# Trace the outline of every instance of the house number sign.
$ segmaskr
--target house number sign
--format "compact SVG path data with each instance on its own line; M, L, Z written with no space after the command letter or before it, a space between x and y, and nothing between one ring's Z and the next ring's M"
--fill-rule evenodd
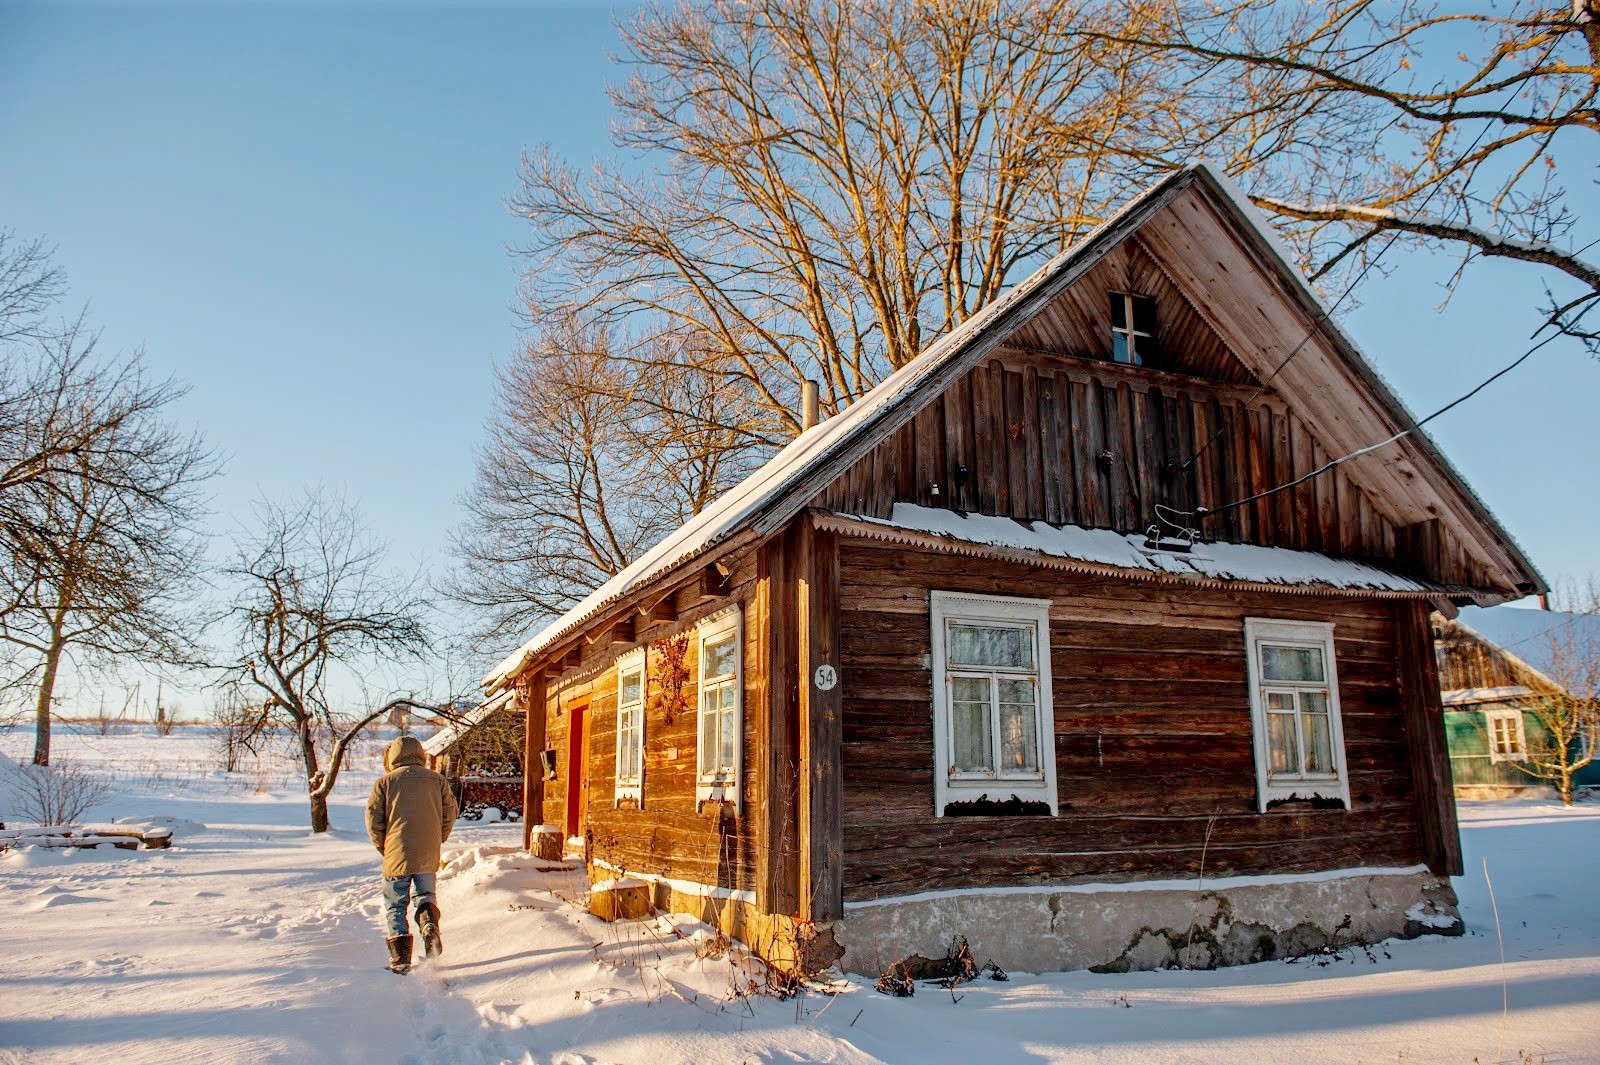
M835 688L838 678L835 668L829 664L822 664L817 667L814 673L814 682L817 689L826 692Z

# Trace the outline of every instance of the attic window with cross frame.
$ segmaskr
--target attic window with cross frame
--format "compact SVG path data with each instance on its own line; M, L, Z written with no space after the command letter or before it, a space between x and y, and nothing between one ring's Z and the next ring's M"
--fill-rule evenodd
M1155 298L1119 292L1111 292L1110 297L1112 329L1112 351L1114 362L1133 365L1143 365L1158 359L1159 346Z

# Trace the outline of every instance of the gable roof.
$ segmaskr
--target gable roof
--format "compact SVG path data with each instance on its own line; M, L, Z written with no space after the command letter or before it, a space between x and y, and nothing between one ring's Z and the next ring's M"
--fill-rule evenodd
M1252 245L1259 265L1265 266L1313 324L1311 333L1323 332L1348 373L1360 382L1350 390L1368 396L1378 409L1365 419L1385 427L1380 433L1341 412L1324 412L1347 436L1357 434L1349 451L1415 423L1415 419L1332 319L1330 312L1292 266L1289 255L1253 206L1225 175L1203 163L1167 175L1023 281L1010 288L893 373L846 410L799 435L764 465L606 582L495 666L482 681L491 691L504 684L537 656L578 631L609 605L747 532L759 538L781 527L833 479L885 435L906 423L929 398L938 394L999 345L1012 328L1030 319L1122 242L1190 189L1196 189L1234 232ZM1417 431L1395 444L1410 461L1400 482L1413 491L1441 482L1445 506L1427 509L1466 531L1514 587L1542 591L1545 584L1525 555L1424 433ZM1291 358L1262 345L1256 354L1264 364L1250 367L1260 376L1282 372L1273 383L1286 393L1301 374ZM1368 471L1380 469L1375 462L1361 460Z
M1550 674L1562 672L1557 659L1562 653L1570 654L1580 648L1592 648L1600 654L1600 615L1504 606L1487 607L1461 607L1457 621L1492 644L1495 649L1535 672L1543 679L1555 686Z

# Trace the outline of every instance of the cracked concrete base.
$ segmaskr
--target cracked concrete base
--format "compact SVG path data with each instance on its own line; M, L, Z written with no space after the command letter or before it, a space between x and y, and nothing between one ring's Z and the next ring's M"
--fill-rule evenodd
M1008 971L1041 972L1081 969L1120 972L1178 967L1205 969L1301 955L1314 950L1430 934L1461 935L1463 927L1449 880L1426 873L1405 871L1262 883L1235 883L1193 890L1110 884L1053 891L1048 888L1016 892L973 891L882 901L850 908L835 927L845 952L838 965L846 971L875 977L893 962L910 955L943 957L953 935L965 936L978 964L992 961Z

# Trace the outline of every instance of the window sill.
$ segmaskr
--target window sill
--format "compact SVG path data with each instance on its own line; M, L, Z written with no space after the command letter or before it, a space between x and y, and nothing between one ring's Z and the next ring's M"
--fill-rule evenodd
M735 781L725 780L699 781L696 786L696 810L701 810L706 803L717 803L732 807L735 813L739 812L739 790Z
M971 782L951 782L946 787L938 817L1053 817L1056 812L1048 790L1036 784L1026 788L1007 787L1004 782L989 782L984 787L974 787Z

